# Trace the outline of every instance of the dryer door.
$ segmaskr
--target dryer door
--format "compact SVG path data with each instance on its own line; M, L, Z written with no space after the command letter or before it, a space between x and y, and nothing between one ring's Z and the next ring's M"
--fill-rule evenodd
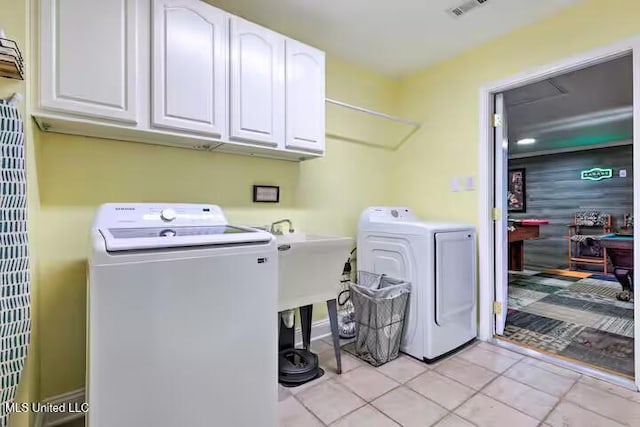
M435 237L435 316L436 323L441 326L450 321L455 320L462 314L468 313L475 307L476 283L476 265L475 258L476 252L474 231L436 232Z
M415 286L417 273L416 264L410 244L410 238L415 239L415 236L406 236L381 233L360 231L358 239L357 256L358 269L379 274L385 274L391 277L407 280L413 285L409 302L409 307L405 321L405 331L400 350L413 355L415 347L416 357L422 358L423 354L417 354L422 352L421 343L416 342L416 333L418 326L418 310L417 303L420 298L420 290Z

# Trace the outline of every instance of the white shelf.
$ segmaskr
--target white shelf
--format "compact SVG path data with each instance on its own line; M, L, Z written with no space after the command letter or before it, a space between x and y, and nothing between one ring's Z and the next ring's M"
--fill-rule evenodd
M422 123L381 112L368 108L329 98L326 98L328 120L326 135L328 137L385 149L396 150L422 127ZM344 127L345 123L349 125Z

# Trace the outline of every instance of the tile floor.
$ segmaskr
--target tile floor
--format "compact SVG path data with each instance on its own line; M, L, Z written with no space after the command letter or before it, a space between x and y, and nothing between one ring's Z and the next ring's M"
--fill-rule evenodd
M376 369L343 352L343 375L336 375L332 348L329 341L316 340L311 347L318 353L326 374L319 379L298 388L280 388L279 403L279 427L318 426L428 426L447 427L542 426L573 427L640 426L640 394L557 366L520 355L487 343L479 343L431 366L404 355Z

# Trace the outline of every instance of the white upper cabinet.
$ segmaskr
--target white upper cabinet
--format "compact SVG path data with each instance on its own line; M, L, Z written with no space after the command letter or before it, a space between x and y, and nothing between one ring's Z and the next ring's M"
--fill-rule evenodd
M221 10L199 0L37 0L39 4L39 83L32 115L42 130L53 132L238 153L293 160L302 160L322 156L325 149L325 54L320 51Z
M137 0L106 1L102 0L42 0L40 4L41 11L40 46L40 103L42 108L134 124L138 121L136 104L137 88L136 62L137 18Z
M287 39L286 44L286 149L298 149L324 153L325 147L325 56L323 52L293 40Z
M195 132L222 138L226 136L227 120L227 74L228 14L203 2L191 0L153 0L152 59L153 90L152 95L152 122L153 126Z
M284 148L285 122L285 95L284 78L285 40L283 36L267 29L234 16L231 20L230 43L230 136L230 140L251 142Z

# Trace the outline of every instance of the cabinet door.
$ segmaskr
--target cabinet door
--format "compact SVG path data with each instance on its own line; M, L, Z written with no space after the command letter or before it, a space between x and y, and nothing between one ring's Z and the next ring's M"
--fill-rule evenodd
M40 100L42 108L137 124L137 109L136 105L137 87L136 63L137 59L137 0L106 1L102 0L41 0L40 69Z
M254 142L275 146L284 147L284 37L267 29L234 16L231 21L231 73L230 77L231 117L230 140Z
M293 40L286 40L286 148L307 150L317 152L325 152L325 56L323 52Z
M153 11L153 48L152 71L153 77L152 110L152 122L154 126L198 132L221 138L226 134L227 84L227 75L226 70L227 52L226 45L228 41L227 23L228 15L224 12L198 0L155 0Z

